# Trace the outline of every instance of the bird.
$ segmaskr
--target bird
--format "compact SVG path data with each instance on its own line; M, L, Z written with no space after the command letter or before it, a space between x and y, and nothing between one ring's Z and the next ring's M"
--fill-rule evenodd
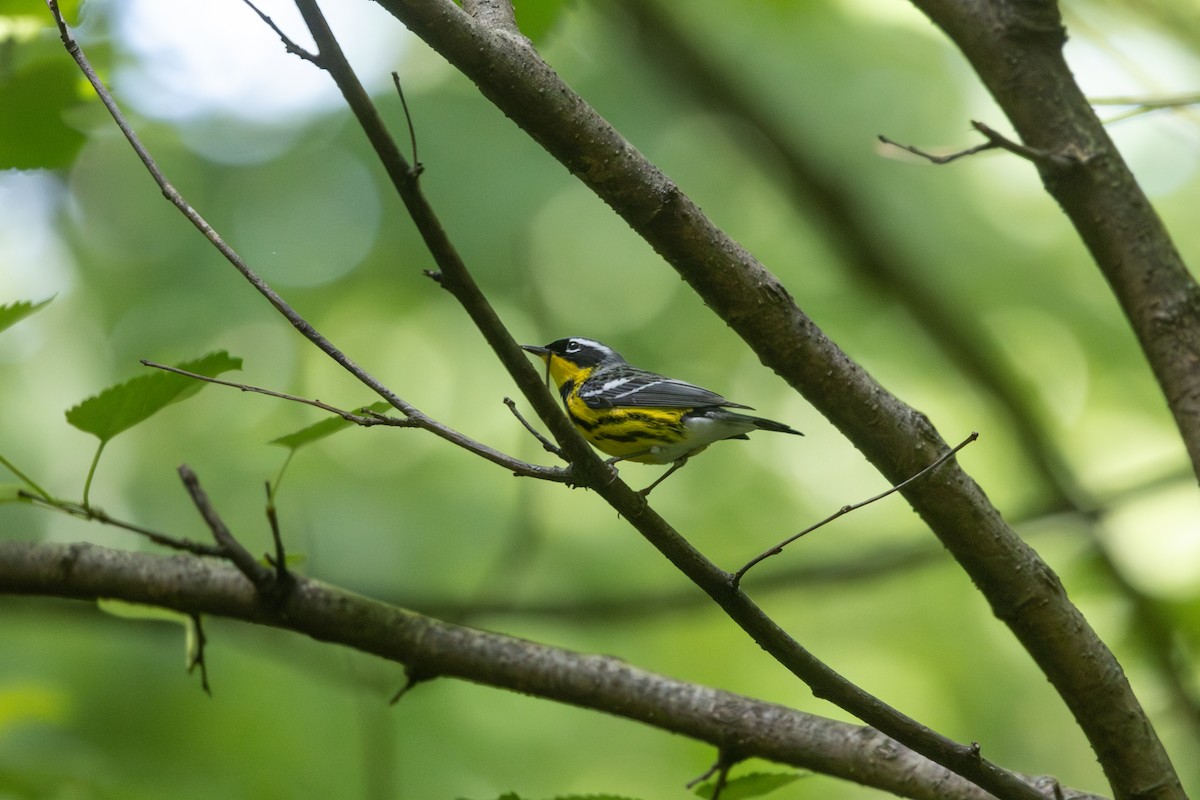
M623 461L673 466L640 493L643 497L712 443L728 439L748 439L747 433L757 430L804 435L784 423L729 410L753 408L730 400L708 389L632 366L611 347L590 338L572 337L557 340L543 346L520 345L525 350L539 357L546 365L548 382L552 379L560 394L568 417L587 441L610 457L608 465Z

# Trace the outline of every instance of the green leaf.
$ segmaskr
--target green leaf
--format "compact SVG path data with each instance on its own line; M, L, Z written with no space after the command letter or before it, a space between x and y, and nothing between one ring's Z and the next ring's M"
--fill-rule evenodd
M4 330L44 307L54 298L52 297L37 303L29 301L18 301L5 305L0 306L0 331Z
M543 41L562 15L567 5L570 0L524 0L514 5L515 16L521 33L535 43Z
M0 169L64 168L70 165L86 140L82 133L64 122L66 112L82 104L78 89L80 77L75 64L64 57L56 61L39 62L23 69L16 75L0 83L0 107L5 109L5 118L17 123L0 126Z
M154 374L140 376L108 388L97 395L86 399L66 412L67 421L76 428L98 437L103 444L125 430L143 421L168 405L183 400L199 391L205 384L200 380L166 372L158 372ZM228 370L241 370L242 360L222 351L217 351L194 360L178 364L177 368L212 378Z
M348 428L355 424L337 416L333 416L286 435L271 440L269 444L282 446L294 450ZM381 413L389 410L393 407L385 401L380 401L356 409L352 412L359 415L365 415L371 412Z
M764 796L782 787L790 784L802 777L802 773L752 773L727 781L720 795L720 800L744 800ZM695 792L700 797L711 798L716 785L714 780L696 787Z

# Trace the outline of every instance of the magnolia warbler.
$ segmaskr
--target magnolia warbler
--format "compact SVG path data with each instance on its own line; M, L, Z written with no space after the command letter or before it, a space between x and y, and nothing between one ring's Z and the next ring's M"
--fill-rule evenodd
M626 460L649 464L673 464L669 470L640 493L645 495L710 444L725 439L748 439L747 432L762 430L804 435L783 423L731 411L727 408L751 409L704 388L631 366L615 350L593 339L574 337L557 340L545 346L521 345L524 349L542 358L562 397L567 414L581 434L595 447L611 456L610 464Z

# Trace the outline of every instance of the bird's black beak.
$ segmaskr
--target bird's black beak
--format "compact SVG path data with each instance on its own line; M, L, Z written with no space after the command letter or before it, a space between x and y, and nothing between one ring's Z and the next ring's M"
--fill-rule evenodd
M551 386L550 366L551 352L546 346L526 345L520 345L521 348L536 355L544 361L546 368L546 372L545 379L547 387Z

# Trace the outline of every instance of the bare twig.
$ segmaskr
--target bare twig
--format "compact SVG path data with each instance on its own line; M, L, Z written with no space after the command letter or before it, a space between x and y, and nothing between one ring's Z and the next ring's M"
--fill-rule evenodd
M565 458L561 448L556 446L538 431L522 416L515 403L511 398L505 397L503 401L510 411L528 432L538 440L546 451L561 458Z
M194 542L186 538L180 539L122 520L111 517L101 509L93 506L86 506L49 497L43 497L19 489L17 496L36 505L58 511L79 519L97 522L141 535L154 543L176 550L202 556L224 557L225 553L222 547Z
M224 557L231 561L251 582L260 592L266 589L275 581L272 572L258 562L234 537L213 506L194 472L187 465L181 465L178 469L178 473L194 504L212 533L214 538L222 549Z
M302 59L321 66L320 56L301 47L281 30L273 20L256 6L251 0L243 0L271 30L275 32L284 45L287 52L296 55Z
M978 438L978 432L972 432L966 439L941 456L932 463L907 479L872 497L851 505L844 506L837 511L809 527L804 529L756 556L734 573L731 580L733 587L738 587L743 577L751 568L768 558L782 552L783 548L797 540L844 515L873 503L903 489L949 460L958 452Z
M413 178L418 178L424 171L424 166L419 160L417 150L417 138L415 132L414 122L405 97L398 73L394 71L391 74L404 113L408 129L411 146L411 160L410 171Z
M1007 138L981 121L972 121L971 126L988 140L984 144L940 156L910 145L902 144L882 135L878 136L879 140L885 144L891 145L939 165L947 164L964 157L993 149L1001 149L1040 165L1064 170L1087 162L1089 155L1078 153L1053 153L1028 146Z
M266 512L272 536L274 547L274 554L267 557L268 562L275 568L274 584L284 588L281 593L286 594L294 583L294 579L287 567L287 560L286 551L283 543L271 484L268 480L265 484L267 501Z
M884 144L895 147L938 165L948 164L961 158L977 154L988 150L997 149L998 145L990 141L973 147L940 155L929 152L912 145L901 143L879 134L877 139Z
M189 656L188 672L199 669L202 689L210 698L212 694L208 678L206 658L206 651L207 639L204 632L201 616L199 612L190 612L189 616L192 624L192 632L195 638L192 651Z
M145 366L166 371L196 380L237 389L243 392L250 392L311 406L333 414L349 422L365 427L381 424L395 425L401 427L413 427L418 425L417 419L409 418L399 418L389 417L375 413L369 414L359 414L336 407L316 399L302 397L253 385L221 379L142 359L140 363Z

